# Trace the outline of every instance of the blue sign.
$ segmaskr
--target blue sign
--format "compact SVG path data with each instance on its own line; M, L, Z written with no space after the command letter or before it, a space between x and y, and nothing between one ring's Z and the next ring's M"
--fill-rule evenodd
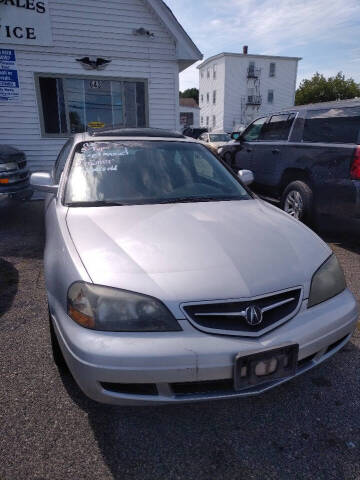
M16 68L16 62L15 51L11 49L0 49L0 102L18 101L20 97L20 88L19 83L18 72Z
M6 62L14 62L14 64L16 60L15 56L15 52L14 50L6 49L0 49L0 61L1 63Z

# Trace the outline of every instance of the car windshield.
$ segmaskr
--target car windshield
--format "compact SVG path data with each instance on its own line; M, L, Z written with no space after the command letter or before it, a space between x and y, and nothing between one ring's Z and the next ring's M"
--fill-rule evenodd
M159 141L115 141L96 141L79 144L74 155L65 191L65 203L70 206L86 206L150 204L163 203L238 200L251 198L243 186L203 145L195 143Z
M223 133L225 134L211 134L209 135L211 143L212 142L226 142L230 140L230 135Z

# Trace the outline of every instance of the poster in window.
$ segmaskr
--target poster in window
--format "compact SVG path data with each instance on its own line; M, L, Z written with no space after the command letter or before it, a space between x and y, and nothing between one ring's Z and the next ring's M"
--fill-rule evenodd
M20 100L20 89L18 71L17 72L15 51L11 49L0 49L0 103L17 102Z

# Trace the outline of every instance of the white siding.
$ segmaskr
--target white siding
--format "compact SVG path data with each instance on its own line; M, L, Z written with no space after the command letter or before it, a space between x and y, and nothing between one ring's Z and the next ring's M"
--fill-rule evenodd
M195 128L198 128L200 125L200 109L197 107L188 107L180 105L179 110L179 115L180 117L180 113L193 113L193 123L191 126ZM184 125L180 126L183 127L183 126Z
M242 102L246 102L248 91L247 69L251 60L255 63L255 68L260 68L260 93L262 100L260 107L252 107L248 106L245 112L249 121L253 118L265 113L281 110L294 104L297 70L297 59L255 55L236 55L226 54L213 59L200 68L199 75L200 95L204 94L204 103L200 103L201 115L205 120L208 115L210 119L210 127L212 115L216 112L218 125L227 132L231 132L234 126L241 123L242 113ZM206 91L212 92L213 88L217 89L219 101L215 110L211 103L207 104L206 99ZM207 79L206 72L209 67L211 72L214 64L217 64L217 80ZM269 77L270 62L276 63L276 72L275 77ZM274 103L268 103L268 90L274 90ZM202 79L201 72L205 72Z
M175 41L161 21L147 8L142 0L76 0L51 0L50 7L53 37L53 47L19 46L0 44L0 48L15 48L21 91L21 99L19 103L8 104L0 103L0 144L10 144L25 151L32 170L40 169L49 170L65 138L41 138L40 123L34 80L35 73L65 74L82 76L87 75L93 78L129 78L146 79L148 83L149 115L149 126L177 129L179 125L178 112L178 66ZM83 56L98 56L111 58L112 62L102 71L86 71L75 59ZM154 38L133 35L133 29L143 27L155 33Z
M212 61L199 71L200 78L199 85L199 98L200 114L203 118L204 122L202 126L206 126L206 117L209 117L209 130L224 130L224 102L225 70L225 57ZM213 104L213 91L216 90L216 105ZM214 114L216 118L216 125L213 129L212 119ZM216 67L216 79L213 78L214 64ZM207 69L210 68L210 78L207 78ZM209 93L209 103L207 103L207 93ZM201 104L201 95L203 95L204 100ZM203 77L201 77L201 72L203 72Z

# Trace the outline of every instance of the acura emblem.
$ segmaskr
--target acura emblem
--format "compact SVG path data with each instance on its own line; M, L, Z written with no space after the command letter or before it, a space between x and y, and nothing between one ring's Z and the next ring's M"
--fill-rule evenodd
M252 306L247 307L245 311L246 315L246 321L248 324L252 326L256 326L262 323L263 319L263 315L262 311L259 307L255 305L250 305Z

